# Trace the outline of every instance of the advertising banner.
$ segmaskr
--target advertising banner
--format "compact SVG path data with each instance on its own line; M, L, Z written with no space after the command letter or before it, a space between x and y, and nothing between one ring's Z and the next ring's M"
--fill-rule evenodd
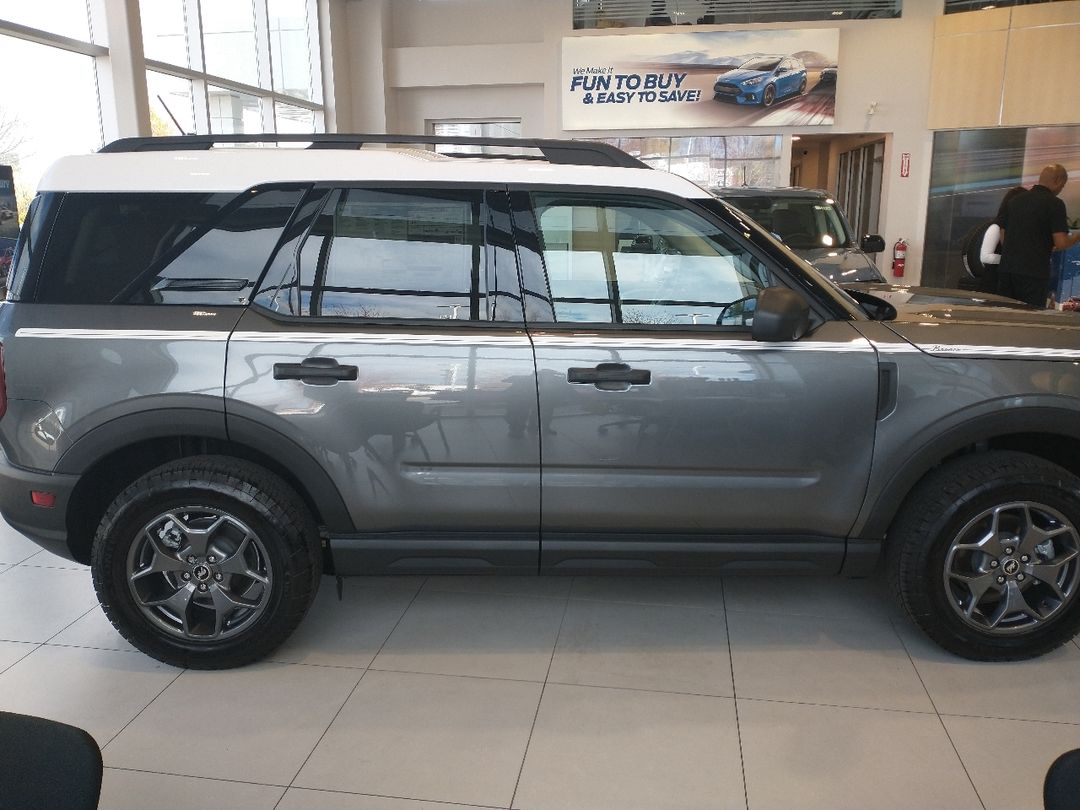
M562 52L562 125L565 130L638 129L644 128L829 125L834 122L840 29L807 29L580 37L564 38Z

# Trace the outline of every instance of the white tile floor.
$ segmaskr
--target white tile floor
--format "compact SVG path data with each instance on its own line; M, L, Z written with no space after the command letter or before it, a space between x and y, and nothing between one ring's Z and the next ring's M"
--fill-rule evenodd
M343 602L327 579L311 614L291 640L264 663L229 672L179 671L134 652L112 629L96 606L88 572L43 552L0 524L0 709L36 714L83 726L101 743L106 767L101 809L459 810L463 807L603 810L727 808L1040 808L1044 769L1063 750L1080 746L1080 646L1074 643L1038 661L1005 665L973 664L945 654L924 639L886 599L880 582L834 579L418 578L346 580Z

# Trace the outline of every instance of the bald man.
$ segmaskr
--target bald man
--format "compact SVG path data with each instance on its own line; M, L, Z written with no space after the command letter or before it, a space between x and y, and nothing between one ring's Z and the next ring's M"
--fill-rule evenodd
M1047 165L1041 172L1038 183L1029 190L1012 198L1005 207L1002 217L1002 246L998 285L998 293L1044 309L1047 303L1050 281L1050 260L1052 251L1066 249L1080 242L1080 233L1069 236L1065 204L1058 197L1069 179L1065 168L1059 164Z

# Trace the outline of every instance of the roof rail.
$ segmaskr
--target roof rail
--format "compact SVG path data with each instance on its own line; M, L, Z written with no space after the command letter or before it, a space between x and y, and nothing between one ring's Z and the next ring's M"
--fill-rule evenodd
M124 138L109 143L99 151L105 153L188 150L207 150L218 144L273 143L310 143L309 149L358 149L368 144L472 145L537 149L548 162L554 164L638 168L649 168L646 164L607 143L568 140L371 134L333 134L230 134ZM457 154L450 156L463 157L476 155Z

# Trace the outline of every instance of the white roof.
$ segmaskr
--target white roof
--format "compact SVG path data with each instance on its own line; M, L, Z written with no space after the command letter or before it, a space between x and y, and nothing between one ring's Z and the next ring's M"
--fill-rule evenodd
M687 198L708 198L708 193L690 181L662 170L553 164L537 160L446 157L415 149L358 149L217 148L208 150L105 153L61 158L49 168L40 183L38 191L77 191L86 192L157 191L239 192L260 184L283 182L428 182L595 186L658 190Z

